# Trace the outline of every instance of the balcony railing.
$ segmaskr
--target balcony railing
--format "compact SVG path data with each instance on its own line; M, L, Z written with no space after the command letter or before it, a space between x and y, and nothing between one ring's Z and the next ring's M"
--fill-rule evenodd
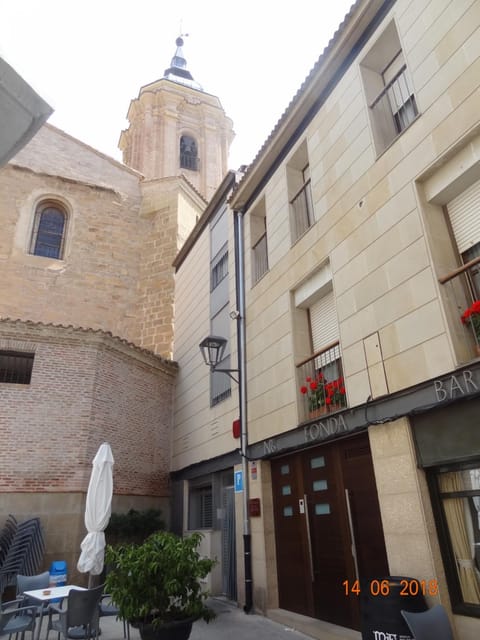
M321 419L324 415L338 411L346 407L347 403L339 341L336 341L297 364L298 402L300 410L300 422L315 418Z
M300 190L290 202L291 208L291 218L292 240L295 241L306 232L309 227L313 225L314 219L313 205L310 180L307 180Z
M255 284L268 270L268 259L267 236L265 232L253 247L252 250L253 254L252 275L252 283Z
M454 326L461 339L470 353L480 357L480 314L467 315L462 322L462 317L465 313L475 302L480 300L480 296L476 290L474 284L476 280L478 284L478 269L480 265L480 257L476 257L460 267L443 276L438 279L439 283L448 287L445 299L450 312L454 314L456 323ZM480 302L477 306L480 307Z

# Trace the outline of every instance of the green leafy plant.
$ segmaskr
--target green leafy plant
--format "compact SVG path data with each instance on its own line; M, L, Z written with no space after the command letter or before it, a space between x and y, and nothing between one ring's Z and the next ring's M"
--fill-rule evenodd
M108 544L106 551L106 562L109 568L105 588L119 609L119 615L133 625L152 624L154 628L176 621L201 618L208 621L216 615L205 603L208 594L202 589L200 581L208 575L217 561L201 557L197 549L203 536L198 532L183 538L166 531L160 531L150 536L144 543L137 545L133 544L114 547Z
M165 524L161 517L161 510L151 509L140 511L131 508L127 513L112 513L110 520L105 532L106 537L108 544L131 543L142 543L148 536L157 531L165 529Z

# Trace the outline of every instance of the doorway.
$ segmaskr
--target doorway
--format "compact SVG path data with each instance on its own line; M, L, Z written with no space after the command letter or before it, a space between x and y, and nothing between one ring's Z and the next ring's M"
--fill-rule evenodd
M360 629L359 598L353 595L346 596L345 580L351 588L355 580L388 575L388 566L368 435L364 432L358 436L320 446L272 460L272 480L276 539L279 604L282 608L351 628Z

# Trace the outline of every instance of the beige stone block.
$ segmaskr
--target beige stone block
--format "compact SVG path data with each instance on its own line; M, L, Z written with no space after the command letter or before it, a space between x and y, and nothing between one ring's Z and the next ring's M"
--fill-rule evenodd
M371 395L371 391L367 371L364 370L350 376L346 380L346 387L348 403L348 406L352 407L366 402L367 398Z
M388 451L385 451L383 456L376 456L374 460L375 475L378 493L382 496L382 501L387 499L387 495L393 496L404 493L416 493L418 488L416 478L416 470L413 463L410 451L401 455L389 455ZM397 501L396 497L391 500Z
M390 287L395 287L429 267L430 263L424 238L422 236L400 253L393 257L389 261L385 266L386 274Z
M368 372L370 383L372 398L377 398L384 395L388 393L388 389L384 367L383 362L372 365L368 367Z
M342 351L342 363L345 375L350 376L366 369L366 362L363 344L361 341L347 347L343 347L343 341L341 341Z
M425 535L422 510L419 501L418 493L416 491L404 493L396 493L394 499L390 493L378 496L381 504L382 521L385 535L393 534L404 534L409 535L414 534L421 535Z
M434 567L432 562L430 549L427 538L424 532L417 533L406 530L396 532L392 530L385 534L385 542L389 566L390 574L400 576L410 577L428 581L437 578Z

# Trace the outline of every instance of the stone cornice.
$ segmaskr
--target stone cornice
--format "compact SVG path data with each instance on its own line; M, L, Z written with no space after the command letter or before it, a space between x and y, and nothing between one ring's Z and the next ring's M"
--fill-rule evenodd
M178 369L177 363L138 346L109 332L76 326L38 322L27 320L7 318L0 318L0 348L8 346L5 339L26 341L30 343L39 342L48 343L54 341L66 344L83 344L87 343L93 346L106 348L134 359L143 364L162 371L172 378L176 376Z

